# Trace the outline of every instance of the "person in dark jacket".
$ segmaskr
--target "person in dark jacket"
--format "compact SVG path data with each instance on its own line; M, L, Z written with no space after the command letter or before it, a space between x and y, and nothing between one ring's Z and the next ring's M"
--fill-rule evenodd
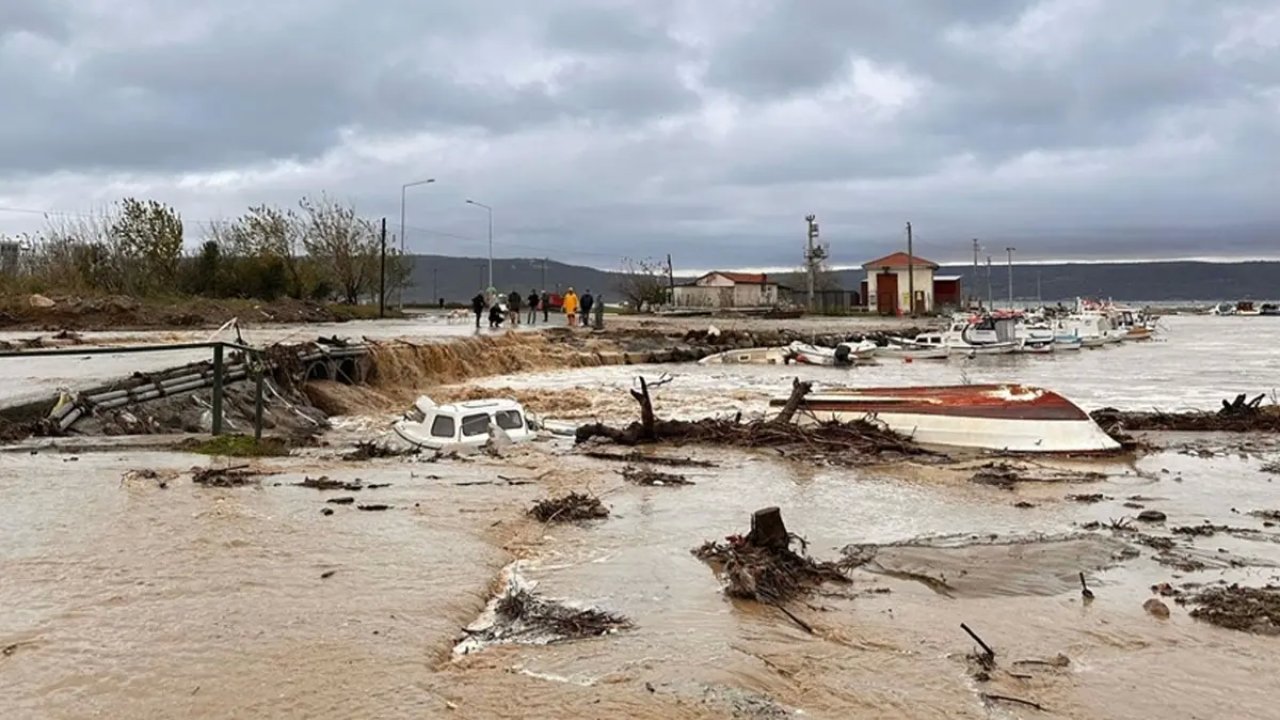
M518 325L520 321L520 313L522 298L518 291L512 290L507 298L508 306L508 313L511 326L514 327Z
M504 312L504 305L500 302L496 302L490 307L489 314L489 326L493 329L499 329L506 318Z
M589 327L590 314L594 305L595 299L588 288L580 298L581 323L583 327Z
M536 318L540 303L540 296L536 290L531 290L531 291L527 298L529 311L528 314L528 324L532 325L536 323Z
M485 299L483 293L478 293L472 298L471 303L472 309L476 319L476 328L480 330L481 324L481 320L485 307Z
M543 312L544 322L549 322L549 312L551 308L550 296L547 291L543 290L541 295L539 304Z

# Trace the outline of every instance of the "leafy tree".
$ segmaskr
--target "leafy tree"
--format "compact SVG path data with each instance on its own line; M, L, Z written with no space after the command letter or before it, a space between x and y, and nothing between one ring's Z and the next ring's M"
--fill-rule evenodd
M175 287L183 245L183 224L176 210L155 200L140 201L134 198L126 198L119 204L119 211L110 226L110 236L117 250L126 290L138 294L147 294L156 290Z

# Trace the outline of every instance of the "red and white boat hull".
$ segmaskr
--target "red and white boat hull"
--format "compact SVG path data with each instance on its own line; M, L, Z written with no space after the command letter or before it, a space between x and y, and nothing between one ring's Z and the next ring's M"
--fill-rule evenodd
M1021 452L1099 452L1119 449L1119 444L1109 436L1080 408L1059 394L1040 388L1018 385L970 385L962 386L851 389L830 391L808 395L797 416L797 422L851 421L873 419L922 444ZM785 404L785 399L773 399L770 404L774 406Z

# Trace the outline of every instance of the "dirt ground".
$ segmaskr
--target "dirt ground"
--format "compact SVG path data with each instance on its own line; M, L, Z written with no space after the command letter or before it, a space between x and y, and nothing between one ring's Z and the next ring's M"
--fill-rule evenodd
M284 298L269 302L253 300L190 298L139 299L126 296L83 297L54 295L23 295L0 295L0 329L54 331L131 330L217 327L233 318L252 323L309 323L336 322L377 316L377 307L347 306Z

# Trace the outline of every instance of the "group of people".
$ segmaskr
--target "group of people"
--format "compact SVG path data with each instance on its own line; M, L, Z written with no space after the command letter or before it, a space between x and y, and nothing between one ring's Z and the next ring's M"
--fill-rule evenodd
M520 325L522 305L527 307L527 324L532 325L536 324L538 312L542 312L544 322L548 322L552 307L551 296L545 290L540 293L533 289L525 299L519 292L514 290L507 296L498 295L491 300L482 292L473 297L471 303L476 320L476 329L480 328L487 307L489 328L501 328L504 322L509 322L512 327ZM577 326L581 317L581 326L588 326L590 314L595 304L595 300L589 289L579 298L571 286L561 299L561 311L567 316L567 324L571 327Z

